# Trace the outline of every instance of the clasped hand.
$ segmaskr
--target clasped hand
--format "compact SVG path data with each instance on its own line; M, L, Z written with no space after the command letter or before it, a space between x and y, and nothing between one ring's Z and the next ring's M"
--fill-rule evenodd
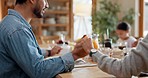
M92 43L91 38L85 37L81 39L76 43L76 44L73 51L72 50L72 54L74 58L74 60L78 60L76 59L81 58L89 54L91 49L92 49Z
M90 53L90 51L93 47L92 48L92 43L91 38L85 37L82 38L78 41L77 41L73 51L72 50L72 55L75 61L76 60L79 58L80 58L84 57ZM51 56L52 56L59 53L60 52L62 48L58 46L55 46L51 51L50 57Z

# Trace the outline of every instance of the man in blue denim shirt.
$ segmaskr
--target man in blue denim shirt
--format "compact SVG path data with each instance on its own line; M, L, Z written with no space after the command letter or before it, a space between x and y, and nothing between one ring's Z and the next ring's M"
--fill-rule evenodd
M4 18L0 24L0 71L0 78L51 78L62 72L67 72L71 71L74 67L74 60L86 56L90 51L89 49L93 47L87 45L91 45L91 41L90 38L84 38L78 43L76 45L73 51L64 55L60 57L51 59L47 59L45 60L41 50L38 45L38 43L37 43L31 27L29 23L31 19L31 18L35 17L40 18L42 17L45 10L48 6L48 4L46 0L16 0L16 4L14 8L14 10L10 9L8 11L8 15ZM86 45L85 42L90 42L90 44ZM85 49L85 50L82 48L88 48L88 50Z

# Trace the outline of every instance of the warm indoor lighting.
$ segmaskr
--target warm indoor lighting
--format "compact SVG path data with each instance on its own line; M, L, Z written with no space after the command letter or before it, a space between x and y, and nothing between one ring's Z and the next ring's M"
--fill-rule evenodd
M74 6L73 10L74 14L74 31L78 31L76 32L74 32L74 40L78 40L77 39L82 37L83 35L87 34L91 34L92 32L92 24L91 26L92 22L91 21L92 17L91 19L92 5L92 0L74 0L73 4L74 2L73 8Z
M76 4L75 8L74 9L74 15L83 16L91 16L92 6L92 4L80 3L81 4Z
M145 0L145 2L148 2L148 0Z

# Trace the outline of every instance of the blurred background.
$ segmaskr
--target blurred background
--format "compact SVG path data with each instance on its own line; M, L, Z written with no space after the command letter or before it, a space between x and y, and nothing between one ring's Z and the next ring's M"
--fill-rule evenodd
M80 38L84 35L86 34L90 35L94 33L99 34L98 39L101 42L103 39L104 34L107 34L107 30L108 30L108 34L110 38L116 41L117 37L114 33L115 33L115 28L119 21L126 21L131 24L132 30L131 35L135 37L135 38L144 37L148 32L148 21L147 23L148 17L148 0L51 0L49 1L48 1L51 7L46 11L43 18L33 18L31 22L30 23L36 36L37 40L39 44L47 43L51 43L54 40L58 40L64 37L64 39L70 41L74 41ZM0 0L0 22L7 13L7 9L14 8L15 2L15 0Z

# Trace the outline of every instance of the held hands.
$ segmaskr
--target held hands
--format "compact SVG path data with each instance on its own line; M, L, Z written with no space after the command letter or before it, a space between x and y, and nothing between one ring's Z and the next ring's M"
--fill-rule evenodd
M91 39L86 36L85 36L79 40L76 44L73 51L72 50L72 54L74 58L74 60L78 60L76 59L81 58L89 54L91 49L93 48L92 45Z
M62 49L62 48L58 46L55 46L51 49L50 56L52 56L59 53Z
M54 56L54 55L59 53L62 49L62 48L58 46L54 46L51 50L47 50L45 58L47 57Z

